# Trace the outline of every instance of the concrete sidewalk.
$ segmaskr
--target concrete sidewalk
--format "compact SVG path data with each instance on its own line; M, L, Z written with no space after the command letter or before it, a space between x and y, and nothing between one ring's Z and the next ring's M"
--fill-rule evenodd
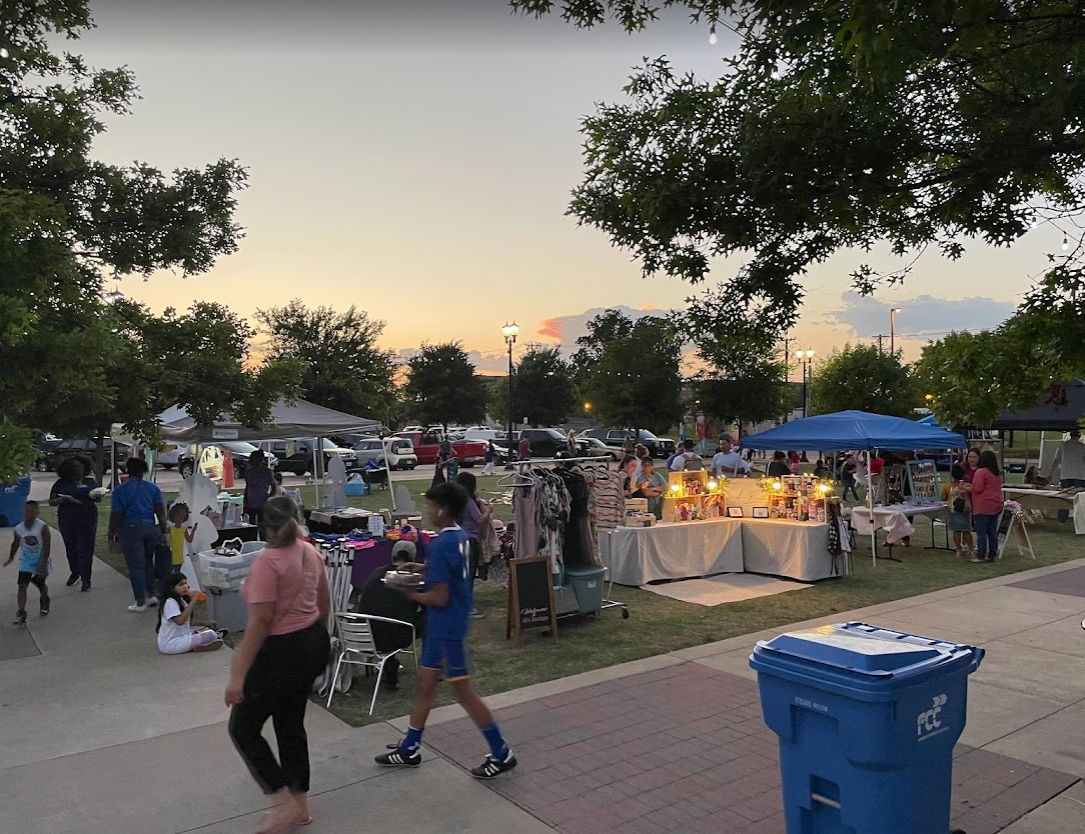
M989 653L970 686L969 719L958 757L955 800L958 824L970 834L1078 834L1085 826L1085 752L1081 729L1085 715L1085 560L929 594L545 683L490 698L512 742L522 753L522 768L491 783L477 783L459 764L477 764L485 746L457 706L437 710L426 737L431 749L418 771L383 771L371 758L398 735L404 721L353 729L313 704L308 721L313 759L313 833L374 830L505 832L603 832L620 819L622 832L722 830L782 834L773 741L763 727L746 658L755 642L801 626L855 619L980 645ZM239 832L253 831L266 804L228 741L222 698L230 652L164 657L154 648L154 613L130 614L128 580L98 562L92 593L55 586L52 614L21 631L0 627L0 808L21 834ZM701 775L658 749L662 724L656 710L669 711L667 733L686 740L707 736L721 753ZM579 747L596 747L589 772L568 763ZM701 792L671 798L671 784Z

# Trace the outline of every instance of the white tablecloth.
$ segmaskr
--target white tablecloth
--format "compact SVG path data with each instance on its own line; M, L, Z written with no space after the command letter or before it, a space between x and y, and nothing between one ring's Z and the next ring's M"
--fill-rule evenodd
M742 530L743 560L745 572L776 575L802 581L813 581L843 574L846 570L843 555L837 560L838 565L834 567L834 559L828 551L828 523L798 522L780 519L744 519ZM846 535L841 543L847 545Z
M1074 520L1075 534L1085 535L1085 491L1070 493L1059 490L1041 489L1043 490L1003 488L1003 496L1005 500L1013 500L1021 504L1023 510L1057 511L1064 510L1070 513Z
M943 517L949 510L944 502L935 502L930 504L918 505L905 504L886 506L875 506L873 510L876 527L887 530L886 542L893 544L914 533L915 529L910 519L916 515L927 515L932 517ZM863 507L854 507L851 512L851 525L859 534L869 536L872 531L869 508Z
M686 578L728 572L743 572L743 558L741 520L714 519L683 523L663 523L647 528L620 527L599 536L602 559L614 581L622 585L639 586L655 580Z

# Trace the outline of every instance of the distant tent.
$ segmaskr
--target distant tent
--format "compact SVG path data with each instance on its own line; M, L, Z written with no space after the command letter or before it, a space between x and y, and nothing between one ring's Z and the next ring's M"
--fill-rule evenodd
M993 429L1028 431L1053 431L1066 432L1080 427L1080 423L1085 415L1085 381L1079 377L1057 386L1053 386L1033 408L1019 412L1002 411L992 425Z
M381 425L378 421L341 412L298 399L291 405L281 399L271 408L268 426L255 429L244 426L227 415L220 416L211 426L197 426L195 419L190 417L185 408L178 406L171 407L159 415L160 425L159 432L164 441L176 443L212 442L218 440L233 440L250 441L272 439L307 439L339 434L361 433L380 430ZM123 426L114 424L112 437L119 442L130 442L131 438L126 438Z

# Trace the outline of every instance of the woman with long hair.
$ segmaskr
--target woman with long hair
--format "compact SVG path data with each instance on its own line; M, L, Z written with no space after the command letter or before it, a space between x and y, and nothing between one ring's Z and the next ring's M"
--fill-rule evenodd
M477 496L477 476L468 472L460 472L456 477L456 482L466 490L468 498L461 525L468 538L469 554L469 575L473 581L479 574L479 567L482 560L482 541L484 528L488 526L492 527L492 512L490 506ZM476 607L472 607L471 616L476 618L484 616Z
M256 834L282 834L311 821L308 804L310 769L304 716L313 682L326 667L331 646L325 624L331 604L323 560L313 546L305 541L297 504L288 496L274 496L263 505L262 532L267 546L256 558L240 592L248 605L248 621L244 636L232 660L230 680L225 693L225 704L232 708L229 724L230 737L260 788L273 798L276 806L268 815ZM277 761L261 731L269 717L273 722L280 756Z
M978 563L983 562L995 562L998 554L998 521L1004 505L1002 493L1003 480L995 453L988 450L980 453L978 457L978 467L971 482L970 489L974 525L977 536L976 556L969 561Z
M212 651L222 648L225 632L212 630L214 623L207 621L198 621L192 618L196 601L196 594L189 589L187 579L180 571L173 571L164 582L158 622L156 628L158 649L162 654L177 654Z

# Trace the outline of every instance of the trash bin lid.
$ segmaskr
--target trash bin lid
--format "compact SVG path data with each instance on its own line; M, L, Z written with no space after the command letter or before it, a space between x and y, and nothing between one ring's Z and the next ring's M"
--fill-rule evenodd
M750 664L759 671L790 671L838 681L850 680L852 686L874 688L908 686L928 677L950 674L970 666L969 672L978 666L984 650L966 645L919 636L855 622L825 626L784 634L770 641L758 643Z

